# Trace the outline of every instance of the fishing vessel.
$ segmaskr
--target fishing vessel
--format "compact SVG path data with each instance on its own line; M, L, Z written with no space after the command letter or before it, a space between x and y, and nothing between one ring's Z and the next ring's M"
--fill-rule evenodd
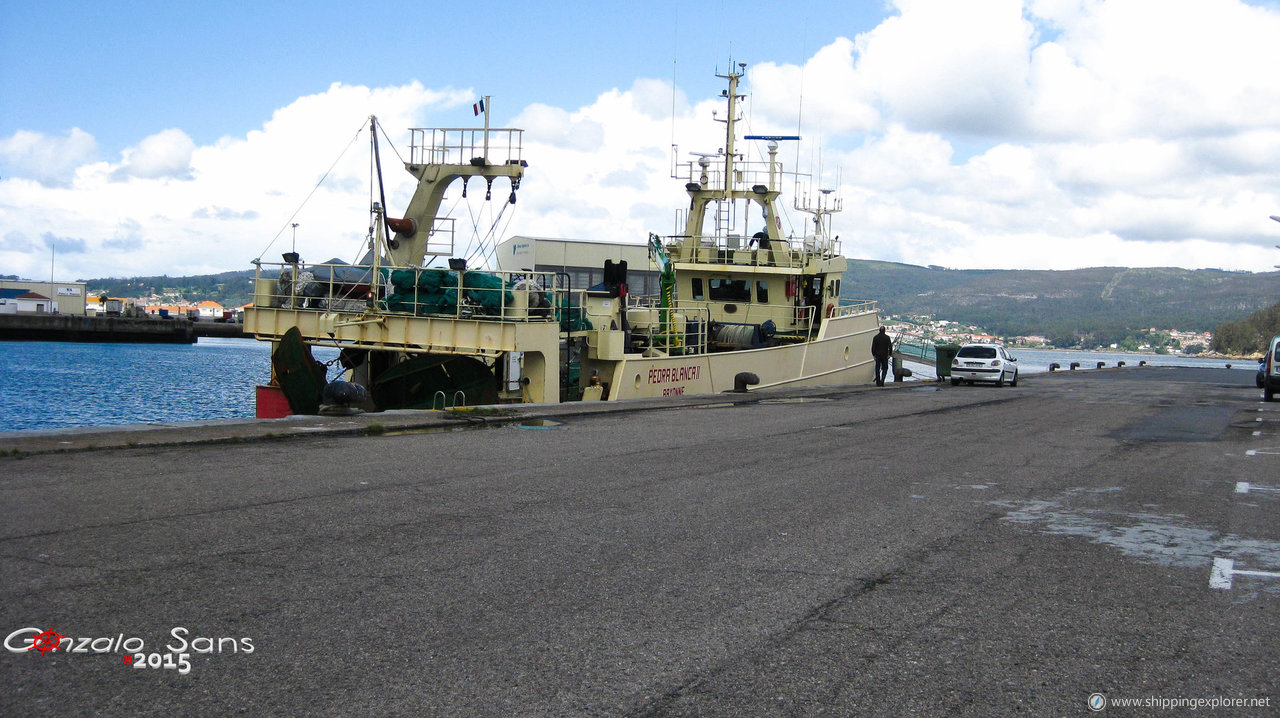
M764 143L764 153L751 160L737 137L744 63L719 76L727 82L724 147L675 166L689 197L681 231L671 236L648 236L649 259L659 278L657 295L635 296L628 290L627 262L604 261L602 283L575 287L566 272L475 268L455 255L453 221L439 214L446 189L479 177L491 199L495 181L513 205L526 168L520 129L490 129L487 106L483 129L413 129L406 169L418 182L402 218L386 217L385 201L373 202L365 258L353 266L337 262L304 265L296 253L286 253L283 263L256 262L254 305L246 311L245 331L273 344L272 383L259 389L259 416L280 412L313 413L328 403L375 410L520 402L535 403L663 397L796 386L864 383L874 378L870 342L880 323L874 301L841 302L841 282L846 263L829 223L840 204L829 191L819 191L793 207L807 215L802 232L784 235L780 199L788 174L778 159L779 143L798 137L746 136L741 141ZM314 345L340 349L336 374L310 357Z

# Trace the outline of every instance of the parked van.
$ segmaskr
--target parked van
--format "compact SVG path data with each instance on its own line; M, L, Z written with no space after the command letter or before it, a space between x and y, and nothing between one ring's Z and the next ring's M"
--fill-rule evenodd
M1264 399L1271 402L1276 392L1280 390L1280 335L1271 338L1269 343L1264 363L1263 380Z

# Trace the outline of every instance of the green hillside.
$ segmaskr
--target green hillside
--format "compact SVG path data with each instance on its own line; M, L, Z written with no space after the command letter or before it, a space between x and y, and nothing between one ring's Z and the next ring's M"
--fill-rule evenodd
M1272 336L1280 335L1280 303L1276 303L1239 320L1222 324L1214 330L1213 350L1238 355L1260 353L1265 351Z
M960 270L851 259L842 286L845 297L877 299L883 311L890 314L923 314L979 326L1002 336L1040 334L1055 338L1087 338L1101 344L1119 340L1133 331L1151 328L1207 331L1274 303L1280 295L1280 272L1256 273L1168 268L1122 268L1106 267L1059 271L1037 270Z

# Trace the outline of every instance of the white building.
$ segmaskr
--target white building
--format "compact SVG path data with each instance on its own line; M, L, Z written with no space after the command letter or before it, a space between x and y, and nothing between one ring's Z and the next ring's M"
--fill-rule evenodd
M648 247L640 244L614 243L598 241L513 236L498 245L496 252L499 271L517 272L526 271L565 273L569 276L572 290L585 289L603 282L603 267L606 259L614 262L627 261L627 287L633 295L655 295L659 292L657 266L650 261Z

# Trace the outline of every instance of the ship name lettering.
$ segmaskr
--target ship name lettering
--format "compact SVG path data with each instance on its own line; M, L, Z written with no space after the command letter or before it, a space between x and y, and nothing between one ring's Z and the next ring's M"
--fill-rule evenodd
M700 367L696 366L658 368L650 369L648 377L648 382L652 384L693 381L698 379Z

